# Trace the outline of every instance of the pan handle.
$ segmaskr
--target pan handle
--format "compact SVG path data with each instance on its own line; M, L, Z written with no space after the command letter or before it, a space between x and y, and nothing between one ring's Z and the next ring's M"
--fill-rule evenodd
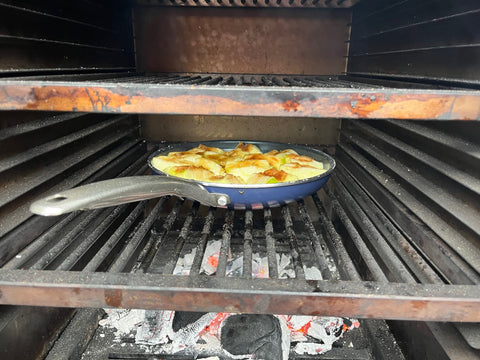
M97 182L66 190L39 200L31 204L30 211L38 215L51 216L59 215L78 210L83 210L100 208L112 206L154 198L167 195L171 195L188 198L199 202L208 206L224 206L230 203L229 195L216 193L210 193L205 187L200 184L184 180L155 175L149 176L136 176L119 178Z

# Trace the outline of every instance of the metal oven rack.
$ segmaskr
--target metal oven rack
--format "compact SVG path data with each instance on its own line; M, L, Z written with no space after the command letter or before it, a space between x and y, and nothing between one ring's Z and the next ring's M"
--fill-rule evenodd
M257 313L324 314L369 318L451 321L479 321L479 294L476 250L465 241L461 244L444 244L441 239L420 251L419 242L436 237L417 226L417 237L412 237L396 224L403 218L392 219L364 189L370 184L358 181L369 172L353 170L362 165L388 187L396 184L386 176L375 172L365 156L361 156L357 145L342 143L338 152L339 165L330 187L306 200L280 208L239 211L208 208L186 201L162 198L152 204L142 203L67 215L24 244L15 244L12 239L19 233L29 234L29 222L2 239L5 260L0 272L1 303L69 307L120 307ZM109 165L126 169L118 175L140 174L146 171L144 145L140 143L131 150L124 153ZM217 272L213 277L198 273L207 242L213 239L222 240ZM262 252L268 259L269 279L251 278L252 252ZM193 248L197 249L191 272L188 276L171 275L178 259ZM230 250L243 256L243 275L230 277L225 274ZM280 278L275 257L282 254L291 258L296 277L289 279ZM320 270L324 280L307 280L302 265L314 266ZM379 130L353 122L353 126L363 126L380 137ZM402 201L392 200L391 206L403 207ZM401 215L413 221L413 215L404 211ZM360 140L353 139L358 145L363 146ZM108 172L109 164L101 171Z
M219 115L254 116L311 117L398 119L437 119L442 120L477 119L480 111L480 95L474 88L478 87L478 81L471 84L464 82L457 89L455 81L425 80L422 84L408 79L367 77L361 76L303 76L281 75L198 74L178 73L151 74L123 73L94 73L79 75L24 76L0 79L0 110L42 110L100 112L111 113Z

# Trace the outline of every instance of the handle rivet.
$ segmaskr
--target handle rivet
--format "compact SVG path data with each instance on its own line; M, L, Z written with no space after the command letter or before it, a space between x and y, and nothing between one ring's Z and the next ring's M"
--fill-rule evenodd
M219 198L218 196L217 203L219 206L223 206L227 205L228 201L226 197L224 196L220 196Z

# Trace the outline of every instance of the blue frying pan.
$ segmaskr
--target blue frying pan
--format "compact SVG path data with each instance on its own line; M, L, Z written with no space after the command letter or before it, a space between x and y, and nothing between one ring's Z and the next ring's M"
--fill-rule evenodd
M321 151L305 146L273 142L255 141L241 141L246 144L248 143L255 145L264 153L274 150L280 150L291 149L302 155L306 155L323 164L327 171L320 175L306 179L290 182L271 184L222 184L209 182L195 181L205 187L208 192L228 195L230 199L229 207L237 209L276 207L291 202L299 200L318 191L328 180L335 167L335 161L332 157ZM151 162L154 157L161 155L167 155L171 152L184 151L197 147L200 143L190 143L192 142L172 145L160 149L152 154L149 158L149 164L153 172L165 176L172 177L153 167ZM225 141L207 141L201 143L207 146L220 148L226 151L232 150L238 145L239 141L223 140Z
M153 157L167 154L174 151L185 151L198 146L200 143L181 143L164 147L152 153L147 161L155 175L118 178L97 182L60 192L36 201L29 207L33 213L46 216L58 215L78 210L94 209L154 198L161 196L170 195L196 200L207 206L226 207L237 209L257 209L269 207L276 207L291 202L299 200L316 192L326 183L335 167L335 160L330 156L318 150L304 146L272 142L242 141L256 145L263 153L276 149L280 150L291 149L302 155L306 155L324 164L327 171L321 175L297 181L272 184L223 184L184 179L168 175L153 167L151 163ZM210 147L220 148L226 151L233 150L240 141L206 141L201 143Z

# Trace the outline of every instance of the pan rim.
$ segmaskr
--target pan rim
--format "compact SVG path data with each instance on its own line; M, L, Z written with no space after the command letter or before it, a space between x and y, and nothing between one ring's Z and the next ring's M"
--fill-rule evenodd
M202 185L206 187L214 187L221 188L236 189L240 191L244 189L257 189L290 187L317 181L321 179L329 177L335 168L336 164L335 159L331 156L320 150L305 145L279 142L251 140L235 140L228 139L224 140L215 140L188 142L180 142L167 145L154 151L148 158L148 164L152 171L161 176L165 176L170 178L179 179ZM223 148L218 145L229 143L237 145L240 142L263 146L290 148L296 151L299 149L300 156L303 149L307 152L312 152L319 157L314 160L326 160L330 166L327 171L316 176L294 181L269 184L227 184L223 183L209 182L183 178L176 176L167 174L156 168L152 164L152 159L157 156L163 154L167 154L172 151L181 151L185 146L187 150L202 144L209 146Z

